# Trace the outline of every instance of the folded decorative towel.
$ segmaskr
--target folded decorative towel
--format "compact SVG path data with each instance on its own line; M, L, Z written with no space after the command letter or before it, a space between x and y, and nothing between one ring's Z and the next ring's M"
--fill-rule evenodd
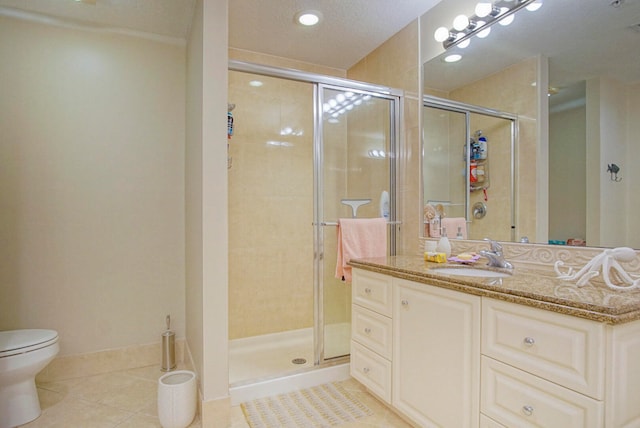
M362 258L387 257L387 220L384 218L370 218L368 219L339 219L337 230L337 261L335 274L336 278L343 279L346 283L351 283L351 267L346 264L352 259Z
M465 218L461 217L453 217L449 218L445 218L441 219L441 226L443 230L446 228L446 233L447 237L452 238L458 238L458 230L460 227L460 232L462 236L462 239L467 239L467 233L466 222Z

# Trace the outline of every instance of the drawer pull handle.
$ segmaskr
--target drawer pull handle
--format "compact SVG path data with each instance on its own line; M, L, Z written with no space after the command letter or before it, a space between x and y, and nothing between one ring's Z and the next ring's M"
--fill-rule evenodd
M364 367L363 370L364 373L367 374L371 371L370 370L368 367Z
M523 406L522 410L525 415L530 416L532 415L534 410L532 406L528 405L524 405L526 406Z
M405 307L409 305L409 304L408 300L402 300L401 302L402 306L406 306Z
M371 288L365 288L365 290L364 290L366 294L371 294L372 291Z
M531 337L526 337L524 338L524 342L527 346L531 346L535 344L535 339Z
M364 329L364 331L366 334L370 334L371 333L371 329L367 327L367 328Z

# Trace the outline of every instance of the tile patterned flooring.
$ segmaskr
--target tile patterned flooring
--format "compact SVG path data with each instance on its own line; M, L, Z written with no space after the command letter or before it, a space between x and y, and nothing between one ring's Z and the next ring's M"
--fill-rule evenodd
M23 426L31 428L109 428L113 427L128 428L160 427L157 415L157 379L163 374L155 364L151 366L68 380L38 384L38 391L43 411L39 418ZM373 411L373 415L340 426L344 428L407 428L411 427L370 394L357 382L351 379L341 383L359 400ZM239 405L231 408L231 422L213 428L249 428ZM201 427L201 423L197 415L190 427Z
M157 379L165 373L159 370L159 365L150 366L67 380L37 384L42 411L42 416L22 427L35 428L109 428L113 427L124 428L136 428L161 427L157 415ZM202 427L197 416L190 427Z

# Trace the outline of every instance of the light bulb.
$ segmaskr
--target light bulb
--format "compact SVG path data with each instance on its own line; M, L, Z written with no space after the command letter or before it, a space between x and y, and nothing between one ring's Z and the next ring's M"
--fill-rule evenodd
M537 0L532 3L526 6L525 9L526 9L533 12L538 10L541 6L542 8L542 0Z
M336 100L340 103L345 102L343 101L347 98L341 93L340 93L336 96Z
M450 34L449 31L450 30L445 27L439 27L434 33L434 39L438 42L443 42L448 39Z
M485 17L491 12L492 8L492 3L488 2L480 2L476 5L475 10L475 12L476 16L480 18Z
M514 20L515 16L516 15L512 14L508 16L499 20L499 24L503 26L507 26L511 24ZM505 7L501 8L501 15L507 12L509 9Z
M453 22L453 28L457 30L457 31L461 31L465 29L469 24L469 20L467 16L462 14L457 16L456 16Z
M302 12L302 13L298 14L296 18L298 23L305 26L312 26L317 24L320 20L320 16L319 12L313 11Z
M464 49L470 45L470 39L467 39L457 44L457 47L461 49ZM463 33L459 33L457 39L458 40L462 39L464 36L464 34Z
M491 27L488 27L478 32L476 35L479 38L483 38L487 37L490 33L491 31ZM478 27L483 27L481 26L485 25L485 22L481 21L478 22Z
M458 54L451 54L444 58L444 61L448 63L456 62L461 60L462 58L462 56Z

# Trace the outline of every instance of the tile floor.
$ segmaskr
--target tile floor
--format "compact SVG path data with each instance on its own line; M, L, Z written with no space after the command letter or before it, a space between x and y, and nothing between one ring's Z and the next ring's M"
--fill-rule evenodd
M157 379L163 374L156 365L105 374L62 381L37 384L43 412L39 418L23 426L31 428L41 427L54 428L107 428L111 427L130 428L160 427L157 415ZM406 428L411 427L371 395L355 380L347 380L341 384L364 404L372 410L374 414L351 423L340 425L344 428ZM231 420L227 428L248 428L240 406L234 406L231 410ZM200 419L197 417L189 427L201 427Z
M22 427L35 428L45 427L50 428L108 428L112 427L131 428L161 427L157 416L157 379L165 373L159 370L159 365L145 367L55 382L37 383L42 410L42 416ZM190 427L201 427L200 421L197 416Z

